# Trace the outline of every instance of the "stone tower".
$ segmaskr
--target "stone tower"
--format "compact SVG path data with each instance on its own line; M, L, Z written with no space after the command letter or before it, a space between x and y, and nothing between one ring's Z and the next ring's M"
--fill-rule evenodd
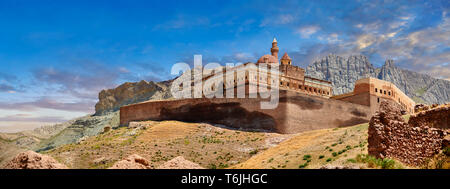
M282 57L281 60L281 64L284 65L292 65L292 60L288 55L286 52Z
M276 38L274 38L272 44L271 52L272 56L273 56L277 59L278 59L278 55L279 49L277 45L277 41Z

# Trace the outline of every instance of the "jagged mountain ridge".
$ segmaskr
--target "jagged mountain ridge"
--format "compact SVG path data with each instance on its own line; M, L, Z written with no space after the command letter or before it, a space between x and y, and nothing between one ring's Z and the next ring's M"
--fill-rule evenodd
M362 78L368 77L372 77L388 81L393 83L408 96L419 103L423 103L432 104L436 103L441 104L450 102L450 81L440 79L436 79L428 75L407 70L396 67L393 60L387 60L381 68L376 68L369 62L368 58L362 55L354 55L350 56L346 59L337 55L331 54L310 64L306 69L306 74L313 77L330 81L333 83L333 94L336 95L353 91L355 81Z

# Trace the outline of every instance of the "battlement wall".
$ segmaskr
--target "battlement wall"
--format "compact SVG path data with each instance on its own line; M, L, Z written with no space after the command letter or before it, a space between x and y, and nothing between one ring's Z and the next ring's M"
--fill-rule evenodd
M281 133L296 133L311 130L349 126L357 124L368 122L371 116L369 107L342 101L306 95L290 91L281 90L278 107L274 109L260 109L260 101L267 101L270 99L250 98L213 98L189 99L158 101L150 101L121 107L120 112L120 121L121 125L126 125L131 121L154 120L175 120L191 122L205 122L225 125L236 128L253 129L261 129Z

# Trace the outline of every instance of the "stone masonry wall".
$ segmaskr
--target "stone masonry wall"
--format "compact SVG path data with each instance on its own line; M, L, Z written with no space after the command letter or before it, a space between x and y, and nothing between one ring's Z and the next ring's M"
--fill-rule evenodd
M183 99L179 100L155 101L150 101L121 107L120 114L120 121L121 125L126 125L131 121L154 120L175 120L191 122L204 122L220 124L236 128L253 129L261 129L281 133L296 133L310 130L350 126L367 122L371 116L369 107L342 101L311 96L288 91L280 90L279 106L274 109L260 109L260 101L268 101L268 99L244 98Z
M442 147L442 142L447 133L446 131L436 128L432 128L430 122L422 122L419 124L414 123L410 124L406 123L402 116L400 108L390 101L381 102L379 113L378 111L370 120L368 134L368 153L378 158L393 158L409 165L418 166L426 162L427 159L430 158L440 151ZM417 115L418 119L423 116L427 117L429 115L426 113ZM434 117L432 118L439 120L445 117Z
M417 127L421 125L427 125L434 128L446 129L450 129L450 104L446 104L429 110L420 112L409 119L409 124L413 126Z

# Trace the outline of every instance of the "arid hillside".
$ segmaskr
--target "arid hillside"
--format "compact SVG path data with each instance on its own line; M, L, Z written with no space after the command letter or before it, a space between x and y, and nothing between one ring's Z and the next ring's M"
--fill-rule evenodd
M122 127L94 136L88 138L76 144L68 144L55 149L43 152L71 168L107 168L116 162L133 154L137 154L150 161L150 167L155 168L164 163L176 157L181 156L188 160L198 164L203 167L208 168L226 168L240 163L245 161L254 155L276 145L280 142L294 136L270 133L234 130L202 123L187 123L175 121L166 121L158 122L148 121L141 124L146 126L134 128Z
M240 164L230 167L237 169L292 169L305 168L309 169L328 168L350 168L354 169L365 168L407 168L407 167L393 160L378 161L367 156L367 135L368 123L350 127L330 129L317 130L300 133L290 139L285 141L274 147L260 153L252 157L248 160Z

